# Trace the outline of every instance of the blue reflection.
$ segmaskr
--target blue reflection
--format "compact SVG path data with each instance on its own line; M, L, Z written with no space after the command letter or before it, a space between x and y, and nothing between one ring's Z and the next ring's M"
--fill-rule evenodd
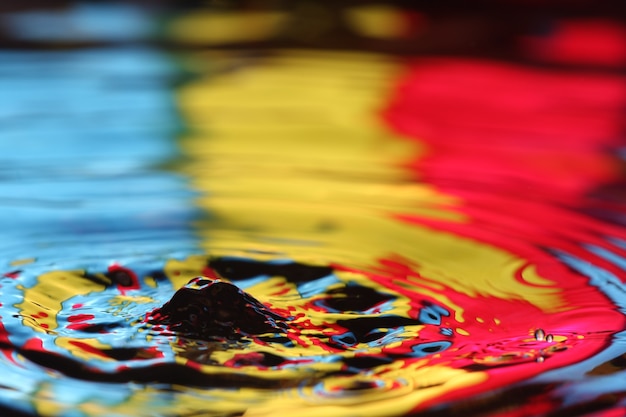
M77 3L63 9L24 11L7 14L3 16L3 24L13 37L24 40L72 41L77 39L87 41L124 41L145 38L153 31L152 22L146 18L145 10L141 10L137 6L129 4L85 4Z
M58 52L0 52L0 211L0 227L5 238L0 245L4 267L15 259L36 257L41 262L67 267L86 267L96 260L130 261L138 257L173 257L199 251L190 223L198 214L193 207L194 193L190 191L185 178L175 173L160 171L155 168L178 154L173 137L181 130L171 90L171 81L176 74L174 67L161 53L145 48L99 49Z
M420 310L418 318L423 324L441 325L442 316L448 317L450 315L449 311L440 306L433 304L427 304Z
M311 281L303 283L297 285L297 289L302 298L309 298L314 296L318 294L322 294L326 289L332 285L341 282L333 275L330 275Z
M613 343L598 354L581 362L577 363L542 374L526 382L530 384L535 383L547 383L568 381L556 390L555 395L563 401L566 406L582 403L592 397L600 395L608 395L618 390L616 387L623 387L623 372L619 372L606 376L589 378L587 374L595 368L619 356L626 354L626 332L621 332L613 335ZM626 314L626 289L619 278L607 270L564 252L554 250L555 254L566 264L589 278L589 282L601 290L618 307L620 311ZM598 251L598 247L588 245L588 249L597 254L607 255L613 253L607 250ZM608 260L615 261L614 256L608 256ZM591 333L602 329L589 329ZM582 393L588 393L590 396Z
M416 345L412 347L412 352L411 356L416 357L422 357L441 352L449 348L453 343L446 341L438 341L436 342L429 342Z
M622 257L617 254L606 249L598 246L592 245L585 245L588 250L593 253L605 259L615 265L626 271L626 258Z
M618 307L621 312L626 314L626 289L619 278L612 273L598 266L592 264L586 261L561 251L554 251L556 255L567 265L578 271L589 278L589 283L599 289Z

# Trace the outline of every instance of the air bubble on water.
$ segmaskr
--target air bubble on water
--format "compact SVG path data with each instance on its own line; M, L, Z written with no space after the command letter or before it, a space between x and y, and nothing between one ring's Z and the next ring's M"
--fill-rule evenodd
M551 334L548 334L546 337L546 341L549 342L553 342L554 338L555 337Z
M545 339L545 332L543 329L539 328L540 329L536 329L534 333L534 336L537 341L544 341Z

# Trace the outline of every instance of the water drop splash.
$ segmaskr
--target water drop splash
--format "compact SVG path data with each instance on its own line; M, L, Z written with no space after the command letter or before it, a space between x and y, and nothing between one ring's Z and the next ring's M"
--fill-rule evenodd
M148 314L147 321L153 325L164 326L169 330L186 336L207 339L217 337L231 339L255 334L276 333L284 331L286 319L268 309L254 298L231 283L200 277L196 277L176 292L172 298L161 307Z
M540 329L535 330L534 335L535 339L538 341L543 341L546 339L546 335L544 330L539 328Z

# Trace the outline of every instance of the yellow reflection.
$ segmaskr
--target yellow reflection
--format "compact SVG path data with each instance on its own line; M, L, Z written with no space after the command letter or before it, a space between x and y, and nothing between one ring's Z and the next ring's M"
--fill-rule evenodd
M173 21L168 28L169 34L175 39L189 43L197 43L205 45L238 42L255 41L275 36L287 20L288 16L285 12L254 12L228 11L220 12L213 10L186 15Z
M81 271L53 271L40 275L35 286L24 290L23 301L15 306L24 318L23 324L30 327L39 332L45 332L53 330L57 327L57 315L62 309L62 302L72 296L83 295L93 292L100 292L105 288L103 284L98 284L83 277Z
M72 356L86 361L95 359L112 362L115 360L100 352L102 352L112 347L102 343L96 338L85 338L79 339L67 337L57 337L55 340L55 344L60 347L71 353Z
M350 26L358 33L365 36L375 38L399 38L407 35L410 29L408 20L402 10L387 4L371 4L350 8L346 10L346 18Z
M389 39L406 37L411 31L411 23L402 9L383 3L359 5L353 7L321 5L314 2L301 2L292 7L277 9L234 11L211 9L199 10L192 14L185 15L169 23L166 30L171 37L188 44L219 45L234 43L262 41L280 37L288 38L292 37L301 38L331 31L336 24L343 25L357 35L372 38Z
M191 129L181 141L183 151L191 160L182 169L193 180L193 186L203 192L198 202L213 218L198 225L207 252L218 255L232 255L264 252L316 264L340 263L363 266L397 254L420 265L420 273L436 282L448 285L469 296L488 295L506 299L524 299L548 312L558 310L563 304L553 288L531 287L511 278L526 262L505 251L474 241L423 227L410 226L393 219L393 215L400 214L462 223L466 217L454 208L460 204L455 198L440 193L427 184L415 182L414 174L403 166L425 151L418 142L400 139L385 129L375 115L389 91L390 84L399 73L399 66L387 57L373 54L289 51L264 57L228 72L208 75L186 85L179 92L180 108ZM533 283L550 284L531 270L526 270L524 277ZM207 68L216 66L211 55L205 56Z
M389 57L370 54L289 51L251 60L243 56L227 56L228 66L218 64L225 55L198 55L194 67L212 72L182 87L178 96L181 111L190 128L180 142L188 160L182 169L201 193L197 203L211 218L197 224L205 251L212 255L242 255L260 260L284 257L311 264L337 264L368 269L382 259L398 259L416 267L427 280L418 290L453 310L457 321L463 323L465 311L445 295L444 286L471 297L483 296L511 300L525 300L547 312L558 311L563 304L557 291L525 261L507 252L482 243L421 226L402 223L393 216L404 213L419 218L461 223L467 220L460 210L461 202L418 180L405 165L427 152L419 143L394 136L375 117L400 69ZM487 379L486 373L452 369L442 365L428 366L418 362L407 367L400 362L375 371L389 383L406 380L406 387L338 398L323 399L311 392L278 391L253 401L245 416L288 415L293 411L301 415L345 415L346 407L355 415L404 414L425 401L467 386L475 386ZM245 290L275 308L298 307L296 290L278 276ZM183 261L171 261L165 269L177 288L205 266L206 259L199 257ZM266 378L296 378L304 372L335 370L336 364L320 362L308 367L268 372L252 368L245 371ZM322 355L326 352L314 345L291 348L289 354ZM354 383L359 376L324 379L324 385L340 387ZM338 272L341 281L367 279L366 275ZM330 317L317 317L315 311L306 311L306 318L321 323ZM275 288L289 288L281 297L272 295ZM532 286L515 279L518 271ZM213 367L203 365L202 372L217 372ZM221 360L226 360L235 352L224 352ZM214 71L229 66L229 71ZM461 327L456 333L467 334ZM308 341L305 330L301 339Z
M36 258L25 258L21 259L17 259L13 261L10 262L10 265L13 266L21 266L33 263L36 261Z

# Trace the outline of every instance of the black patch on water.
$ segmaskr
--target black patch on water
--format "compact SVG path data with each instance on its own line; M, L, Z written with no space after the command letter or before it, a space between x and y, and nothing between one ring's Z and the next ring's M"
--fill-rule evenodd
M259 354L261 357L257 359L257 358L250 359L243 357L236 361L236 366L244 366L249 365L269 367L273 367L278 366L284 363L285 359L278 355L273 354L266 352L260 352Z
M293 345L293 341L287 337L283 336L274 335L270 336L259 336L255 339L257 339L264 342L271 343L275 343L280 344L286 347L289 347Z
M357 356L350 358L345 358L343 361L344 364L351 368L355 368L360 370L364 370L369 369L392 362L392 358L381 356Z
M112 282L107 277L100 274L94 274L86 272L82 273L83 278L87 279L92 282L103 286L108 287L112 285Z
M157 270L147 274L147 276L151 277L157 282L165 282L169 281L169 279L165 273L165 272L161 270Z
M278 366L284 363L285 359L281 356L266 352L263 352L264 359L263 360L263 365L269 367Z
M327 294L333 296L323 300L322 304L334 310L343 312L348 311L365 311L385 301L391 300L397 298L392 295L381 293L371 288L358 285L348 285L348 286L328 291Z
M90 333L99 333L106 332L112 329L117 328L122 326L118 323L100 323L96 324L87 324L80 328L79 330L83 332Z
M621 355L617 357L610 360L610 364L614 366L615 367L622 369L626 369L626 355Z
M141 351L141 349L135 348L114 348L112 349L102 349L101 352L113 359L120 361L126 361L136 359L138 355Z
M33 349L20 348L7 343L0 343L0 349L15 351L34 364L56 371L68 377L89 381L116 383L134 382L139 383L159 383L172 385L193 386L208 388L236 388L247 387L261 389L276 389L291 385L296 386L304 380L295 380L291 381L266 379L244 374L221 373L209 374L204 374L200 371L180 364L158 364L145 367L125 368L113 373L107 373L90 368L89 365L55 353ZM141 350L132 348L119 348L117 349L102 350L103 354L118 360L136 359ZM269 365L282 363L282 357L265 353L264 361ZM4 410L0 406L0 411Z
M443 350L443 347L440 345L432 345L434 346L429 346L421 348L421 351L427 353L435 353L439 352Z
M231 281L243 280L263 275L284 277L287 281L295 284L313 281L327 276L333 273L333 268L322 266L314 266L297 263L274 264L250 260L240 260L214 259L209 261L208 265L221 276Z
M432 320L437 320L441 318L439 317L433 313L431 312L427 312L429 313L426 313L428 317Z
M23 411L11 408L9 406L5 405L0 405L0 416L22 417L32 417L35 415L31 413L29 413L23 412Z
M344 387L344 390L349 391L356 391L374 389L378 388L378 386L375 382L363 381L355 381L355 382L348 386Z
M391 329L406 326L422 325L421 321L405 317L392 315L386 315L384 316L360 317L352 319L338 320L337 324L349 330L354 336L358 342L365 343L382 338L386 333L383 329Z
M114 270L116 271L107 272L105 275L110 278L112 282L122 287L130 287L134 285L134 281L131 275L127 272L123 270Z
M243 374L223 373L205 374L195 369L178 364L159 364L138 368L128 368L112 373L105 373L93 370L78 362L54 353L44 352L33 350L23 349L19 352L27 359L36 364L59 372L70 377L90 381L121 383L126 382L171 384L212 388L235 388L248 387L260 389L277 389L286 381L274 381Z

